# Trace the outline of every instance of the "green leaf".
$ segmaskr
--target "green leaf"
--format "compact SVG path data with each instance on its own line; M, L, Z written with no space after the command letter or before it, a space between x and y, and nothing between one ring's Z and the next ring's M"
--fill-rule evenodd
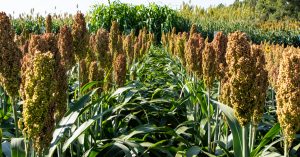
M201 152L201 148L197 146L192 146L194 147L189 148L186 153L186 156L188 157L192 157L196 156Z
M131 89L135 86L125 86L127 87L118 88L111 96L111 97L115 97L117 95L121 94L126 91Z
M75 130L75 132L73 132L71 137L65 142L62 149L63 149L63 152L66 151L66 150L72 142L76 139L89 127L97 120L103 116L104 115L111 111L112 111L113 108L109 109L102 113L93 117L93 118L86 121L82 124L81 123L80 127Z
M25 151L24 138L12 138L11 141L11 153L12 157L25 157L26 155Z
M51 157L57 147L57 145L60 141L63 136L64 136L64 132L68 129L71 128L80 114L80 111L85 104L90 98L90 96L96 92L96 90L94 90L81 97L74 105L74 107L69 110L66 114L68 116L63 117L56 129L55 129L53 134L53 138L51 142L49 151L50 152L46 155Z
M250 157L254 157L258 155L259 151L261 151L262 148L270 141L279 133L281 128L280 129L280 124L278 123L274 125L267 133L263 138L257 147L251 152Z
M231 153L230 155L230 153L226 148L225 144L221 141L214 141L214 143L217 143L220 148L225 152L228 157L233 157Z
M242 134L242 128L238 122L237 118L234 115L234 110L230 107L228 106L213 100L210 100L213 102L219 106L219 107L225 115L228 123L233 135L233 142L234 156L242 156L242 146L243 148L242 141L243 141Z

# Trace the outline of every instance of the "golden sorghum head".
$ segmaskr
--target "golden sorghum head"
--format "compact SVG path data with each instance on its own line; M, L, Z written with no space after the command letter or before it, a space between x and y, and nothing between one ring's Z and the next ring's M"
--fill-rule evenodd
M227 45L228 40L226 34L225 36L222 32L218 32L215 36L213 42L213 46L216 53L216 74L219 80L220 79L225 76L225 69L227 66L226 60L225 57Z
M182 63L184 66L186 65L184 53L185 47L185 40L183 36L178 36L176 42L177 40L176 44L175 49L177 55L180 59Z
M295 137L296 132L300 130L300 105L299 107L300 101L300 53L299 49L293 48L287 48L282 56L283 56L282 60L280 64L278 80L277 81L278 87L276 96L277 104L277 113L280 124L287 142L290 145Z
M140 48L141 48L139 43L137 38L137 41L134 45L134 57L133 57L135 61L139 59L140 54L139 51L140 53Z
M89 35L89 47L88 45L89 49L87 50L86 61L86 62L90 64L92 61L96 61L97 60L96 55L94 50L95 44L96 46L96 41L95 36L97 36L93 33Z
M190 73L192 72L196 72L198 70L197 67L199 60L198 62L197 52L199 49L199 36L196 34L192 34L194 35L190 37L187 43L187 45L185 49L185 56L187 69Z
M252 118L252 122L254 125L258 125L264 112L264 108L265 104L266 94L268 86L268 74L266 70L265 71L265 66L266 62L265 61L265 57L263 52L260 46L256 45L252 45L251 48L251 53L252 57L256 60L255 67L253 67L253 70L256 71L256 77L255 75L254 85L255 89L253 92L255 96L254 99L254 110Z
M18 96L18 92L20 85L20 78L19 74L21 67L21 62L22 54L17 45L13 41L13 30L11 29L11 25L9 19L4 12L0 12L0 84L4 89L10 97L16 97Z
M82 87L86 84L88 83L88 76L87 78L88 74L88 65L85 59L81 59L83 60L80 60L79 65L80 63L80 79L79 77L80 81L80 87Z
M55 60L53 55L51 52L43 53L37 51L31 60L31 67L28 67L24 74L26 78L24 84L24 91L23 95L26 95L26 99L24 101L23 110L23 114L25 129L28 138L32 139L35 150L37 152L40 154L48 147L51 141L55 123L54 116L54 111L55 107L53 102L55 98L54 99L53 95L55 91L56 83L54 78L55 72Z
M176 39L176 34L171 34L171 39L170 37L169 42L168 47L169 45L168 49L169 53L172 53L170 54L175 55L176 51L175 53Z
M119 35L118 38L118 42L117 47L118 45L117 49L117 53L124 53L123 48L123 40L122 35Z
M54 117L57 123L58 122L59 122L66 112L67 108L67 101L68 97L67 93L68 87L68 82L67 71L63 65L61 64L57 64L56 62L55 69L55 74L54 78L57 83L56 86L54 94L55 101L54 99L55 109Z
M109 45L109 32L107 30L103 29L99 29L95 37L96 44L94 44L94 50L102 68L106 68L104 67L106 66L108 61Z
M121 54L118 54L114 60L113 67L113 72L114 80L118 87L120 87L124 85L126 80L126 57L125 55L120 53Z
M51 33L52 29L52 18L50 14L48 14L46 18L45 26L46 28L46 33Z
M28 53L29 42L27 39L24 44L24 45L21 46L21 50L23 56L24 55Z
M216 57L214 49L212 43L207 43L203 52L202 53L202 63L203 75L203 79L207 89L211 89L212 88L215 77L215 73L216 69L215 60Z
M72 27L72 33L74 50L76 58L78 61L85 58L86 57L88 42L88 37L85 19L83 14L79 12L77 12L77 13L74 20Z
M255 87L253 83L255 80L255 71L253 71L253 67L255 67L255 59L252 58L251 54L250 43L248 42L246 34L238 31L233 33L229 34L227 48L226 57L226 61L228 65L228 72L230 77L229 79L231 86L230 90L231 96L231 103L235 111L235 115L242 126L244 126L250 122L253 113L254 105L253 107L254 97L254 93L252 92Z
M161 42L164 47L166 47L168 42L167 35L166 36L165 32L163 32L161 38Z
M119 24L115 21L113 21L110 29L109 40L109 45L110 53L114 55L118 49L118 44L119 28Z
M0 12L0 25L1 23L0 27L1 33L0 31L1 35L0 38L1 42L8 41L13 41L14 39L14 34L11 28L12 28L9 18L6 14L5 12Z
M71 29L67 26L65 25L60 28L60 31L58 39L58 47L61 58L61 63L68 69L70 69L75 63L75 58L73 50L73 40L71 32Z
M221 79L220 84L221 82L221 87L220 92L219 99L221 102L222 103L228 105L230 107L232 107L232 105L230 101L231 86L229 78L230 78L228 71L228 68L225 69L225 74L223 78Z
M128 61L128 65L132 65L131 64L133 60L134 54L134 49L132 41L132 37L131 35L127 35L124 41L124 45L123 43L124 48L123 48L126 54L126 56Z
M47 48L46 51L46 52L49 51L54 54L54 57L57 62L60 62L61 58L61 55L59 53L58 44L58 40L55 34L51 33L46 33L42 35L42 37L46 42L47 46L45 47Z
M196 34L197 32L197 26L194 24L193 23L190 29L190 33L189 31L190 35L191 38L195 32Z
M43 52L47 52L48 48L48 44L42 36L43 35L32 35L30 40L29 42L28 49L29 53L33 55L34 53L38 51Z
M103 83L104 77L104 72L102 68L101 70L101 68L96 61L94 61L90 64L89 69L89 80L90 82L94 81L98 81L102 83L99 83L98 82L97 87L100 87L101 89L103 88L103 84L102 81Z
M269 78L269 82L271 87L276 90L277 88L277 82L279 71L279 67L280 61L282 57L283 51L285 50L284 46L276 45L271 45L267 43L265 43L263 44L265 52L266 60L267 63L266 68L268 71Z
M208 44L207 39L204 41L204 37L203 39L200 34L197 34L198 38L199 46L197 49L196 53L197 61L198 61L197 64L197 69L196 73L198 78L201 79L202 79L203 70L202 69L202 54L206 44L207 42Z

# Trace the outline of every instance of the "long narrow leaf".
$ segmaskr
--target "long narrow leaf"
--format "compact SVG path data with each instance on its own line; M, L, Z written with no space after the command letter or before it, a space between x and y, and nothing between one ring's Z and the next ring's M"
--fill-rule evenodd
M237 118L234 115L234 110L228 106L225 105L216 101L212 100L211 101L215 103L216 103L225 115L228 123L233 135L233 142L234 156L242 156L242 140L243 142L242 133L242 128L238 122Z

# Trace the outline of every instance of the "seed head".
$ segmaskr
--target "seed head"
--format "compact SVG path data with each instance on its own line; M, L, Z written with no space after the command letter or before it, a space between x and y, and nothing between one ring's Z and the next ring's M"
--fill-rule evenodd
M113 66L114 70L113 77L114 75L114 80L118 87L120 87L124 85L126 80L126 57L125 55L120 53L121 54L118 54L114 61Z
M80 64L80 76L79 80L80 78L80 83L81 83L80 87L83 87L87 82L88 84L88 77L85 76L88 76L88 64L87 64L85 59L84 59L82 60L81 60L79 64Z
M18 92L20 85L20 78L19 74L21 67L21 62L22 54L17 45L13 41L13 33L9 19L4 12L0 12L0 61L1 59L0 66L0 85L2 86L9 96L14 98L18 96Z
M73 40L71 32L71 29L67 26L65 25L60 28L60 31L58 39L58 47L61 58L61 61L62 65L66 67L66 69L70 69L75 63L75 58L73 48Z
M254 85L255 89L253 92L255 96L254 99L254 110L252 118L252 122L254 125L258 125L264 112L265 102L266 94L268 86L268 74L266 70L265 71L265 66L266 62L265 61L265 57L263 52L260 46L256 45L252 45L251 48L251 53L252 57L256 60L255 67L253 67L253 70L256 71L256 77L255 75Z
M133 60L133 56L134 54L133 50L134 52L133 48L134 50L132 40L131 38L133 37L131 35L127 35L124 41L124 45L123 43L124 48L123 48L126 54L127 59L128 61L128 65L132 65L131 64Z
M108 57L109 49L109 32L104 29L99 29L95 37L96 44L94 44L94 50L102 68L106 68L107 62L109 61Z
M278 86L276 97L277 103L277 111L278 119L283 130L284 136L290 146L295 136L296 132L300 130L300 105L299 107L300 101L300 53L299 49L293 48L287 48L282 56L282 60L280 64L279 70L279 74L277 82Z
M113 20L112 25L110 29L109 40L109 45L110 53L113 54L113 57L116 52L117 54L118 47L118 43L119 29L119 25L115 20L114 22Z
M237 32L231 33L228 38L227 50L226 57L226 61L228 65L228 72L230 77L229 79L231 86L230 93L231 91L231 103L235 111L235 115L242 126L244 126L250 122L253 114L253 108L254 96L252 91L256 88L253 84L253 82L255 79L255 71L253 71L253 67L255 67L255 60L251 57L251 53L250 44L247 39L246 34L238 31Z
M216 69L215 62L216 55L214 50L213 45L212 43L207 43L205 46L205 48L202 54L202 63L203 75L203 79L207 89L211 89L212 88L215 77L215 73Z
M225 69L227 66L226 60L225 57L227 45L228 40L226 34L225 36L222 32L218 32L215 37L212 43L213 43L213 46L216 53L216 74L219 80L220 79L225 76Z
M85 58L86 56L88 41L89 40L88 37L85 19L83 14L79 12L77 12L77 13L74 20L72 27L72 33L74 50L76 58L78 61Z
M26 97L23 108L23 114L25 129L28 138L32 139L35 150L40 154L48 147L52 138L52 134L54 130L54 122L55 124L54 115L54 110L55 108L53 95L55 91L56 83L54 78L55 72L55 62L53 54L51 52L43 53L39 52L35 52L35 54L31 61L31 67L26 69L26 78L24 84L24 89L23 93Z
M104 79L104 71L99 66L96 61L94 61L90 64L89 69L89 81L91 81L89 82L96 81L102 82ZM99 83L97 84L102 90L103 83Z
M46 24L45 22L46 29L46 33L51 33L52 29L52 18L50 14L48 14L48 16L46 18Z
M197 26L194 24L193 23L190 29L190 37L192 37L194 33L197 33Z

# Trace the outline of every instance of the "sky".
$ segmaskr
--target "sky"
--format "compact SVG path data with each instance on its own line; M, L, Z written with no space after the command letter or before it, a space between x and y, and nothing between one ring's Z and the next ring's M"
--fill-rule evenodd
M97 4L102 3L108 4L108 0L0 0L0 11L3 11L16 17L21 13L30 13L30 11L33 7L35 13L39 13L43 15L50 13L60 13L62 14L66 12L70 13L74 13L78 10L81 10L84 14L88 11L93 4ZM175 9L180 7L180 6L184 1L187 3L190 1L192 5L197 5L206 8L212 5L216 6L221 3L228 5L234 2L234 0L120 0L122 2L136 4L149 4L150 2L154 2L160 5L167 5ZM76 8L78 3L78 9Z

